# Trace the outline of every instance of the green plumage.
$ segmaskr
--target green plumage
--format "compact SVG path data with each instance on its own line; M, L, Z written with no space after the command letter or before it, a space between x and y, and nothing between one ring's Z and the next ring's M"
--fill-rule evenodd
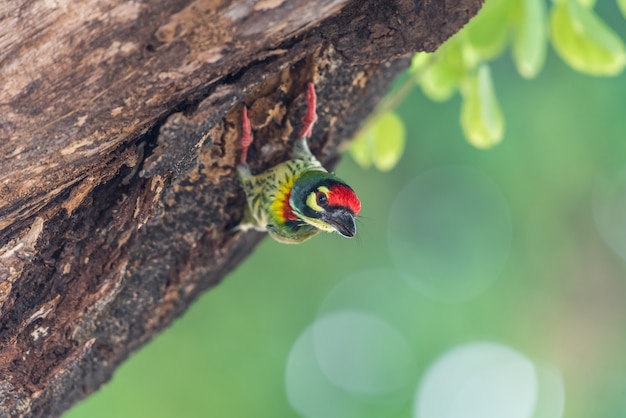
M308 83L306 93L307 111L302 120L303 125L298 139L295 144L290 159L257 175L251 173L247 160L248 149L253 142L251 124L247 114L247 107L243 106L242 113L241 159L237 168L238 176L246 194L247 204L244 219L237 229L246 230L251 228L267 231L272 238L283 243L301 243L322 231L337 232L345 237L353 237L356 232L355 218L360 210L361 204L353 190L345 183L326 171L310 151L306 138L311 136L313 125L317 119L315 90L312 83Z
M321 230L299 219L290 219L284 216L285 212L291 210L284 205L290 205L289 198L294 183L303 173L328 173L310 151L305 138L299 138L296 143L291 155L291 159L275 166L257 175L253 175L247 165L237 165L238 176L246 194L247 202L246 214L239 228L244 230L252 228L265 231L277 241L285 243L300 243L318 234Z

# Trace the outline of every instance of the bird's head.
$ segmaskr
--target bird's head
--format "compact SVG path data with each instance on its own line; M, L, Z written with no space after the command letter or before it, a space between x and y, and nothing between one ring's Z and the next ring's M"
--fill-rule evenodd
M335 231L345 237L353 237L356 232L355 219L361 209L361 204L353 189L330 173L319 171L308 171L299 176L294 183L290 196L289 203L295 215L303 221L321 230L329 232Z

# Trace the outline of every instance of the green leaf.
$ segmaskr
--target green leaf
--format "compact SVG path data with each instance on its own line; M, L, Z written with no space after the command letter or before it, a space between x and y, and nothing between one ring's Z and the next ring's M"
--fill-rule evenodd
M588 8L593 8L596 2L596 0L575 0L582 6ZM570 0L553 0L551 1L555 4L564 4L568 2Z
M435 61L430 65L424 69L420 84L425 95L434 101L444 101L450 98L454 94L465 75L466 71L464 64L461 46L456 37L456 39L451 39L435 53L436 57Z
M556 51L566 63L576 70L590 75L611 76L621 73L626 65L626 54L623 43L619 36L602 21L593 11L581 6L576 0L570 0L565 3L555 5L552 10L550 23L553 44Z
M577 0L578 4L579 4L584 7L590 9L594 7L596 2L596 0Z
M515 4L514 23L516 29L513 42L513 57L517 70L521 76L529 79L533 78L539 73L545 62L547 45L546 32L546 12L544 0L517 0Z
M373 162L377 169L381 171L389 171L396 165L403 153L405 144L406 132L404 124L401 118L393 112L389 112L382 116L374 128L375 132L375 138L373 150Z
M368 168L373 164L379 171L389 171L396 165L403 153L405 144L406 132L404 124L400 117L392 112L385 114L371 127L354 141L349 150L352 157L358 165L364 168Z
M430 63L433 58L434 53L424 52L418 52L413 55L410 66L409 71L412 74L416 74Z
M372 166L372 145L374 141L374 134L373 129L369 129L354 140L350 146L349 151L350 154L356 163L362 168L366 169Z
M476 16L468 24L462 31L463 36L465 36L467 43L467 48L465 51L468 60L475 63L486 60L490 60L501 54L506 46L510 0L486 0L482 8Z
M462 94L463 98L461 110L461 123L465 136L471 144L479 148L488 148L500 142L504 133L504 118L499 104L496 97L494 87L491 78L489 67L484 65L479 68L477 75L473 76L468 76L463 85Z
M625 19L626 17L626 0L617 0L617 3L620 10Z

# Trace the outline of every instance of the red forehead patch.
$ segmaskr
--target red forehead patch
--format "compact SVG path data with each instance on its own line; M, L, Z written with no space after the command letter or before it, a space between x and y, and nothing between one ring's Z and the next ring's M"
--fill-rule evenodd
M354 192L351 188L345 185L339 184L334 184L329 190L328 197L328 201L331 206L339 206L344 207L350 209L355 216L360 212L361 206L360 201Z

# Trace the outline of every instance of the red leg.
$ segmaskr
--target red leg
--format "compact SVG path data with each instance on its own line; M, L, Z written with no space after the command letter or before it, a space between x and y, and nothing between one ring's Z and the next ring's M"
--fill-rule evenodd
M305 115L302 120L303 126L300 132L300 137L304 137L309 138L312 134L312 128L314 124L317 120L316 107L316 95L313 83L308 83L308 88L306 93L307 107L307 111Z
M242 136L240 141L241 149L242 147L240 165L247 165L247 154L249 146L252 144L253 140L251 129L251 125L247 115L247 107L244 105L242 115Z

